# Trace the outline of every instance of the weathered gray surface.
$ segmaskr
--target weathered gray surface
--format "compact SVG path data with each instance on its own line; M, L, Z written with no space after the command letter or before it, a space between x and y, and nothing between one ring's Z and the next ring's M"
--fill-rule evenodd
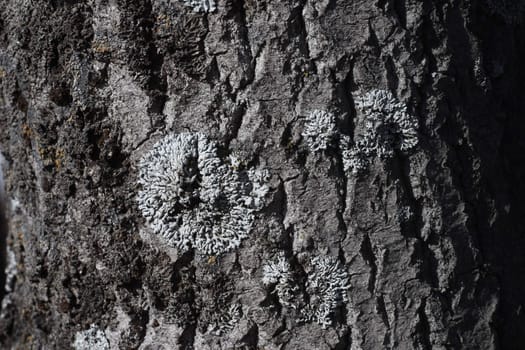
M490 12L499 2L417 1L305 1L219 0L215 13L197 14L178 0L130 1L0 0L0 148L7 161L4 171L9 204L9 233L5 240L16 257L16 284L0 320L1 348L69 349L78 334L96 324L113 348L188 349L519 349L525 342L525 227L524 223L525 136L525 26L515 16L523 11L522 0L502 1L514 13ZM150 239L134 199L137 192L137 160L164 134L189 130L204 132L271 173L271 194L251 236L235 251L214 258L191 253L179 255ZM352 94L373 89L391 90L419 120L420 143L415 151L384 162L376 161L363 176L344 176L339 152L310 153L301 138L305 117L314 109L330 110L337 116L340 131L353 136L356 115ZM315 323L298 324L292 314L282 312L277 300L261 282L262 266L282 250L300 273L314 255L325 254L339 257L350 275L349 301L334 326L324 330ZM216 337L205 330L233 302L242 304L242 318L232 331Z

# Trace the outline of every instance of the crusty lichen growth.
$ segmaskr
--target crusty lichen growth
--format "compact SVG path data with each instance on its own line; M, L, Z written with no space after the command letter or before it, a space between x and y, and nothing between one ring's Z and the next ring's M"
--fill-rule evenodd
M242 309L240 304L235 303L230 305L230 306L226 312L221 313L215 316L213 320L209 324L206 333L217 336L220 336L233 330L236 325L238 324L241 319L242 315Z
M16 277L18 273L18 269L17 264L16 257L14 252L9 245L7 245L6 252L6 266L4 271L5 277L5 281L4 290L5 294L3 298L1 303L1 307L0 318L4 318L8 306L12 303L13 299L12 297L15 286L16 281ZM0 178L0 199L2 199L1 193L2 179ZM0 172L0 176L1 178L1 170Z
M328 149L330 145L334 142L337 135L335 119L334 115L332 113L321 110L314 110L308 115L302 135L311 151L316 152L322 151Z
M308 296L307 298L300 289L296 281L301 280L293 272L290 264L282 253L274 260L268 263L263 267L263 274L262 281L265 286L273 288L278 297L281 304L289 309L296 310L299 322L315 322L325 328L333 325L340 307L348 301L346 294L350 286L348 274L337 258L329 256L318 256L311 259L307 273L306 285L304 290Z
M268 263L263 267L263 274L262 281L265 286L272 288L273 286L273 292L277 294L279 301L283 306L291 308L296 308L293 299L298 288L295 284L291 267L285 256L281 252L275 260Z
M313 321L319 324L324 328L326 328L333 325L334 317L337 312L338 308L348 301L347 296L347 291L350 287L348 275L344 268L335 257L327 256L318 256L311 260L312 269L308 276L306 291L310 297L310 301L308 305L302 312L304 317L303 319L307 321Z
M384 160L393 157L396 150L407 152L418 144L418 122L416 118L408 113L406 105L400 102L388 91L375 89L355 98L356 108L363 117L360 126L363 131L355 137L352 143L348 137L341 137L340 144L345 170L355 173L365 170L371 161L376 156Z
M10 293L14 290L14 286L17 273L18 273L16 257L14 251L8 245L6 250L7 254L7 262L4 273L5 273L5 284L4 288L5 292Z
M216 7L215 0L183 0L185 4L191 6L195 12L212 12L216 10Z
M87 330L76 333L74 342L73 346L75 350L109 350L110 348L109 343L103 331L99 329L96 325L92 324L90 328Z
M248 236L254 223L256 211L262 208L264 198L269 189L266 185L267 172L252 169L244 170L236 170L234 165L222 161L218 156L216 143L200 133L182 133L167 136L154 145L151 151L146 154L139 163L139 182L141 189L137 196L139 207L154 233L161 235L168 244L181 250L195 248L201 253L211 255L219 254L238 247L243 239Z
M357 146L359 145L354 146L352 141L350 137L346 135L342 135L340 138L339 148L340 147L343 165L345 172L353 172L354 174L366 168L368 164L368 160L366 156L359 150L363 147Z

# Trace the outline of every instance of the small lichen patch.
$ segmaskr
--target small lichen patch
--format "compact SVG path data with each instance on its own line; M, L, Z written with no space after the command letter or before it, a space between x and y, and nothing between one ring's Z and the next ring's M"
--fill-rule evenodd
M100 41L96 42L92 42L92 51L98 54L106 54L111 52L111 48L109 44L110 43Z
M215 0L183 0L185 4L192 7L195 12L212 12L216 10L216 7Z
M1 307L0 318L4 318L7 307L13 302L12 293L14 290L16 281L16 277L19 271L19 267L17 263L15 254L9 245L7 245L6 254L6 266L4 271L5 277L4 291L5 293L3 298L1 302ZM2 183L0 178L0 187L1 187ZM2 197L0 193L0 200ZM0 172L0 176L1 178L1 170ZM0 188L0 192L2 189Z
M333 325L340 307L348 301L346 294L350 286L348 274L337 258L329 256L318 256L311 259L304 288L305 294L301 290L297 284L300 279L293 272L289 263L281 253L274 261L270 262L263 267L263 274L262 281L265 286L272 288L277 295L281 304L289 309L295 310L299 322L315 322L325 328Z
M21 134L24 139L29 140L30 140L33 135L33 131L32 130L28 124L24 123L23 125L22 123L22 129Z
M208 326L206 333L217 336L220 336L233 330L236 325L238 324L241 319L242 315L242 309L240 304L231 304L226 312L216 315L212 321Z
M14 251L8 246L6 251L7 253L7 263L5 269L5 284L4 289L6 293L11 293L14 289L15 279L18 271L16 257Z
M279 254L275 261L270 262L263 267L263 275L262 280L263 284L269 287L273 287L273 291L277 294L280 303L285 307L296 308L293 299L298 289L295 284L290 264L285 258L284 254Z
M395 150L406 152L415 147L418 142L418 122L416 118L408 113L406 105L398 101L390 92L383 90L373 90L363 95L355 97L355 104L357 109L363 117L359 122L362 132L356 135L352 143L348 137L340 137L340 145L345 170L357 173L366 169L372 159L376 156L384 160L393 157Z
M54 163L56 168L59 170L61 169L64 157L65 157L65 151L62 149L59 148L55 149Z
M322 151L328 149L335 139L337 135L336 128L335 118L332 113L320 110L314 110L308 116L302 135L311 151L316 152Z
M215 265L217 261L217 260L216 256L209 256L207 260L207 263L210 265Z
M65 156L65 152L62 148L58 148L53 146L47 147L38 147L37 151L45 167L46 166L54 166L57 170L61 170Z
M305 321L313 321L319 324L324 328L331 326L338 308L348 301L346 296L348 288L350 287L348 275L344 268L335 257L327 256L318 256L311 259L312 271L309 273L306 287L306 291L310 296L310 301L307 307L302 311Z
M90 328L87 330L76 333L75 338L73 345L75 350L109 350L110 348L109 343L103 331L99 329L96 325L92 324Z
M352 140L346 135L342 135L340 139L339 147L340 147L343 165L344 170L346 173L351 172L355 173L366 168L368 164L367 157L360 151L361 147L354 147Z
M237 170L219 157L216 143L199 133L181 133L167 136L154 145L151 151L146 154L139 163L139 183L141 187L137 197L139 207L154 233L161 235L169 245L183 251L194 247L203 254L216 255L238 247L243 239L249 235L256 217L256 211L262 208L264 198L269 189L266 185L267 172L252 169L244 170Z

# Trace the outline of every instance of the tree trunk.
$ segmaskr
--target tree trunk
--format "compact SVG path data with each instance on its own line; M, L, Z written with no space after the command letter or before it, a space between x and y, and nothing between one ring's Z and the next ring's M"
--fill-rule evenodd
M521 349L525 341L525 203L525 100L520 96L525 90L525 3L520 0L450 1L380 0L374 1L244 0L192 1L177 0L0 0L0 146L5 189L0 227L2 250L0 348L26 349Z

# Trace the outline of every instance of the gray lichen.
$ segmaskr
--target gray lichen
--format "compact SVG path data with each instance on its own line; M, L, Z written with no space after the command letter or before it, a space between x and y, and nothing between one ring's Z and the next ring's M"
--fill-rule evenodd
M363 132L355 136L353 143L348 137L341 137L340 146L345 170L357 173L365 169L373 158L377 156L384 160L393 157L395 150L407 152L418 144L418 122L416 118L408 113L406 105L400 102L388 91L376 89L355 98L355 106L363 117L360 125Z
M1 307L0 318L4 318L8 306L12 303L13 299L13 293L16 281L16 276L18 272L17 265L16 257L14 252L8 244L6 251L6 266L4 270L5 278L5 282L4 289L5 293L1 303Z
M334 115L332 113L320 110L313 110L308 116L302 135L306 142L309 148L313 152L317 152L328 149L328 148L335 140L337 135L335 119Z
M233 303L235 304L231 304L227 311L216 316L212 322L208 326L206 333L217 336L220 336L233 330L234 328L239 322L242 316L242 309L240 304Z
M99 329L96 325L92 324L90 328L87 330L76 333L74 342L73 346L75 350L109 350L110 348L109 343L103 331Z
M183 0L186 5L193 7L193 8L195 12L212 12L216 10L216 7L215 0Z
M350 286L348 274L337 258L329 256L318 256L311 259L309 266L305 288L308 298L301 293L296 281L300 280L293 273L290 265L282 253L276 259L263 267L263 274L262 281L265 286L274 288L281 304L288 308L297 310L299 316L297 320L301 322L316 322L324 328L332 326L339 308L348 301L346 294Z
M318 256L311 259L312 271L309 273L306 287L306 291L310 296L310 301L308 305L302 312L304 321L313 321L319 324L324 328L326 328L333 325L335 315L339 307L348 301L346 294L349 287L350 288L348 275L344 268L335 257L327 256Z
M346 135L342 135L340 138L339 148L340 147L343 165L345 172L351 172L356 173L361 170L366 169L368 162L367 156L359 150L363 147L356 146L354 147L353 143L350 137Z
M283 306L291 308L297 308L293 300L298 288L295 284L290 264L286 259L283 253L278 255L275 261L271 261L263 267L263 275L262 280L263 284L269 287L273 287L273 291L277 294L279 301Z
M18 271L17 268L16 256L12 249L8 246L6 252L7 250L7 262L5 270L5 286L4 288L7 293L11 293L13 291L14 287L15 279Z
M254 223L256 211L262 208L264 197L269 189L265 184L267 177L266 172L252 169L244 170L236 168L237 162L230 164L221 160L217 154L217 144L200 133L182 133L167 136L154 145L152 149L139 162L139 183L141 187L137 197L139 207L154 233L161 235L168 244L181 250L186 250L192 247L205 254L219 254L238 247L243 239L248 236Z

